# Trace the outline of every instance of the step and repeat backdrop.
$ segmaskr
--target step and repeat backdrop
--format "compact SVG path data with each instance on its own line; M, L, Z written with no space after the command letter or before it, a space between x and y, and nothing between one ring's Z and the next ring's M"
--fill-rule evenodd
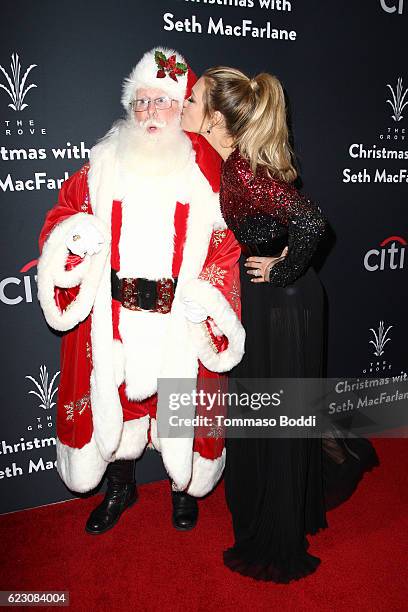
M60 184L86 161L91 147L123 113L120 103L122 81L145 52L158 44L179 49L198 75L207 67L218 64L237 66L252 75L267 70L280 78L288 95L294 143L301 171L303 190L321 206L331 224L331 234L319 257L320 276L327 292L328 314L327 375L349 377L404 375L407 368L407 293L408 81L405 42L408 23L408 0L362 0L358 2L329 2L322 0L214 0L95 1L3 0L1 7L0 66L0 160L1 230L0 293L2 341L0 420L0 514L74 498L55 470L55 422L59 375L59 337L47 327L38 304L36 282L38 237L46 212L55 204ZM148 450L136 467L139 483L166 477L158 453Z

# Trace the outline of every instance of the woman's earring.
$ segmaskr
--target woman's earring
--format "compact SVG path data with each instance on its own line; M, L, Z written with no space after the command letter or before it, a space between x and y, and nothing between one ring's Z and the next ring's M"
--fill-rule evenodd
M213 126L210 124L208 125L208 129L206 130L207 134L210 134L211 132L211 130Z

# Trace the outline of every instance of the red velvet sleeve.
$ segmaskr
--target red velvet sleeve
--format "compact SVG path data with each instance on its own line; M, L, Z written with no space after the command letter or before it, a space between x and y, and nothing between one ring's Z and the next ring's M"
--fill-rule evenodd
M92 214L89 197L87 178L89 168L89 164L86 164L63 183L59 193L58 200L56 204L46 215L45 221L39 236L39 248L41 253L44 243L50 233L57 224L72 215L82 212Z
M207 281L220 291L241 320L240 284L239 269L238 262L241 252L240 246L231 230L227 229L213 231L211 239L208 254L199 278ZM214 349L218 352L225 350L228 346L228 339L224 336L218 336L213 333L212 327L209 323L211 317L208 317L206 324L208 334Z
M72 215L82 212L92 214L89 196L87 177L89 169L89 164L85 164L82 168L66 180L61 187L56 205L47 213L44 224L39 237L39 248L41 254L45 241L56 225ZM66 289L55 287L54 295L56 303L62 312L75 299L79 291L79 287L74 287ZM71 269L81 262L82 258L73 254L67 256L66 267L67 270Z

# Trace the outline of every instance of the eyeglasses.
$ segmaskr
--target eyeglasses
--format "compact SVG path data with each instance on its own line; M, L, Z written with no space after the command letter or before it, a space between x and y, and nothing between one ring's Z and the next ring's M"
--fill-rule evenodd
M131 102L130 105L133 111L138 112L146 111L149 107L152 102L157 110L164 110L170 108L172 105L172 101L177 101L172 99L167 96L162 96L153 100L146 98L136 99Z

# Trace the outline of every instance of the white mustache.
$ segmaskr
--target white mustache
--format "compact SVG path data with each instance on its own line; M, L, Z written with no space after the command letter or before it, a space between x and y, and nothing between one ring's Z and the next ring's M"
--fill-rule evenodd
M164 121L160 121L156 119L149 118L144 121L140 121L139 124L140 127L146 129L151 126L162 128L166 126L168 122Z

